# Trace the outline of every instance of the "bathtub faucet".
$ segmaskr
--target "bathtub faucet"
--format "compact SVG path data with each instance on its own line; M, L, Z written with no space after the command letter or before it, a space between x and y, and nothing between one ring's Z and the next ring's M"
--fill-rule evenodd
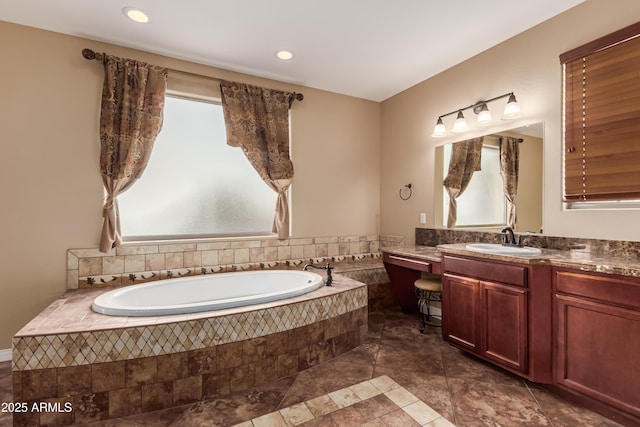
M321 270L326 270L327 272L326 282L326 286L330 286L332 285L332 281L331 270L334 268L328 263L327 262L326 266L318 266L311 264L306 264L303 268L304 271L307 271L309 267Z

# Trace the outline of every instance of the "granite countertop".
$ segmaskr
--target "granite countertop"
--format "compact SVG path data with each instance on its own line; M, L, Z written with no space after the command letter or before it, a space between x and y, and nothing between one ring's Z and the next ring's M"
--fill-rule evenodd
M448 244L438 245L437 248L442 254L448 254L468 256L472 256L483 259L503 261L521 264L541 264L546 265L550 264L550 259L555 257L557 252L562 252L562 251L547 249L541 249L541 253L538 255L510 255L479 252L470 250L466 248L467 243L457 243L453 244Z
M585 271L636 277L640 277L640 258L634 255L620 256L611 256L610 254L578 249L564 250L549 249L541 248L540 255L507 255L483 253L466 249L466 243L441 244L436 247L423 246L382 248L383 252L423 259L433 262L442 262L442 254L449 254L475 257L484 259L531 265L548 265Z
M417 245L410 247L404 247L398 246L381 248L381 252L386 253L402 256L405 256L423 260L433 262L442 262L442 256L437 247L425 246L421 246Z

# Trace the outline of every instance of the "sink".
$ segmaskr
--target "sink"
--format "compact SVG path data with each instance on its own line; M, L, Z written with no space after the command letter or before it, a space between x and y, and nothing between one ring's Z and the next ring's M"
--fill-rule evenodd
M531 247L504 246L500 244L475 243L473 244L467 244L466 249L477 252L502 255L537 255L541 254L541 250L537 248Z

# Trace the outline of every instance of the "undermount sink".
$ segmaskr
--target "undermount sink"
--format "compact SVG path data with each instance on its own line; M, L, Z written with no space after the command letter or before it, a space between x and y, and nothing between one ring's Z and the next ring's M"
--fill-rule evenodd
M506 246L499 244L475 243L471 244L467 244L466 249L477 252L502 255L537 255L541 254L541 250L537 248L532 247Z

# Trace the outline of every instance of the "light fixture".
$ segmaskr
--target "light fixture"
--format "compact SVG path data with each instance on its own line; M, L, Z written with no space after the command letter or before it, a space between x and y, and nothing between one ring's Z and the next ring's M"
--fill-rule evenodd
M276 57L281 60L286 61L290 60L294 58L294 53L288 50L279 50L275 52Z
M481 126L479 127L488 126L492 121L492 116L485 101L475 106L473 111L478 114L476 121L476 126Z
M482 100L470 105L439 116L432 135L434 137L443 137L447 135L446 128L443 121L443 118L457 113L457 117L451 130L452 133L459 133L467 131L469 128L463 114L463 110L472 109L474 113L478 115L475 125L481 127L490 125L493 119L487 104L497 100L508 97L508 101L502 117L504 119L512 119L521 116L521 111L513 92L511 92L486 100Z
M503 114L503 118L508 119L519 117L521 115L521 111L514 94L511 93L508 100Z
M443 137L447 134L446 128L443 122L441 117L439 117L437 121L437 123L434 129L434 131L432 135L434 137Z
M142 10L138 8L127 6L122 9L122 13L128 18L135 22L140 23L147 23L151 20L149 14Z
M465 132L468 130L468 126L463 114L461 110L460 110L454 123L452 130L453 133L460 133Z

